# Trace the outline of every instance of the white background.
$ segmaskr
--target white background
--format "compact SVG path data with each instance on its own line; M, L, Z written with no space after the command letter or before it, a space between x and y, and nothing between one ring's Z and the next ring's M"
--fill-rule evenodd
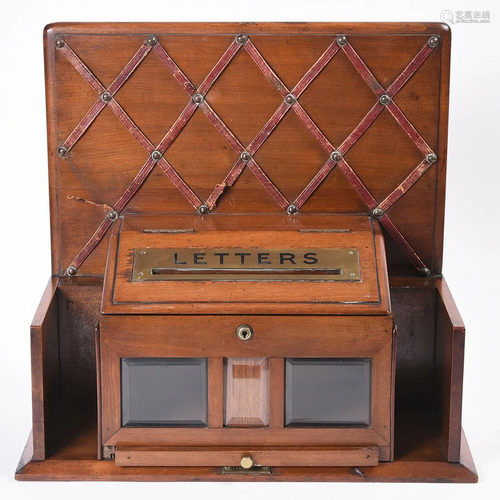
M2 282L0 294L0 499L57 498L67 496L75 500L92 497L130 499L147 497L162 499L219 498L252 499L285 498L290 499L388 497L411 499L423 497L430 499L451 495L461 498L500 498L499 351L499 295L500 281L498 221L500 170L499 151L500 132L498 122L500 118L499 89L500 73L499 56L500 10L497 2L472 0L357 2L353 0L338 2L311 0L274 2L270 0L199 1L137 0L24 1L0 0L0 87L0 274ZM12 477L31 427L29 336L29 325L50 274L50 252L42 37L43 27L50 22L74 21L439 21L442 10L461 11L491 11L491 24L453 24L445 259L444 272L467 326L463 422L480 477L479 485L375 484L336 484L306 483L296 484L134 483L16 483Z

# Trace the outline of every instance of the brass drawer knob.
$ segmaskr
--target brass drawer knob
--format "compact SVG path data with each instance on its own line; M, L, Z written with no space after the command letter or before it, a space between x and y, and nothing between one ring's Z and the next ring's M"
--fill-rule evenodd
M240 464L243 469L250 469L254 464L254 463L251 457L249 456L244 456L241 460Z
M243 341L247 341L251 339L253 337L254 333L253 328L249 325L243 324L245 325L240 325L236 330L236 334L239 339Z

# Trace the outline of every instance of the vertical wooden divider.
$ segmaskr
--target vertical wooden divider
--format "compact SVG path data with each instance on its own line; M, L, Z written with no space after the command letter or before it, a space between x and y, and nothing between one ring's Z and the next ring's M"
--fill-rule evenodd
M208 426L211 428L223 428L224 403L224 358L211 358L208 359Z
M285 383L284 362L284 358L269 358L270 384L270 390L269 401L270 407L269 428L274 429L279 429L284 427Z

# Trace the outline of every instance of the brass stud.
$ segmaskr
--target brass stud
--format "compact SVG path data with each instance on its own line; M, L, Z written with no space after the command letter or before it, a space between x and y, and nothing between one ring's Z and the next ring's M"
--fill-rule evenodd
M432 48L434 48L438 46L440 42L440 37L436 35L437 36L431 36L428 40L428 45Z
M73 266L69 266L66 271L67 275L70 276L75 276L77 273L77 268Z
M384 212L383 210L379 208L375 208L372 213L373 216L377 218L381 218L384 214Z
M292 204L293 205L288 206L287 208L287 212L289 215L293 215L299 212L297 211L299 210L297 206Z
M433 153L429 154L426 157L427 162L431 164L435 163L437 160L437 155Z
M243 162L248 163L252 158L252 156L250 152L245 150L241 153L240 157Z
M386 94L384 94L380 96L379 101L382 105L386 106L387 105L391 102L391 98Z
M62 146L60 146L57 151L60 157L65 158L68 156L68 149L66 147Z
M243 469L250 469L253 465L254 464L253 459L249 456L245 456L243 457L242 458L240 464Z
M419 270L419 274L424 277L429 277L431 274L429 269L425 267Z
M118 212L114 210L110 210L107 214L107 218L112 221L116 220L118 217Z
M202 94L198 93L194 95L193 95L192 99L193 101L196 105L200 105L204 100L204 96Z
M297 100L296 96L290 93L291 94L286 95L284 100L286 104L291 105L295 104Z
M242 34L238 34L235 39L236 43L240 44L241 45L245 44L248 40L248 35Z
M198 207L198 212L202 215L210 214L209 213L210 211L208 206L206 205L200 205L199 209Z
M340 151L333 151L330 155L330 159L335 162L337 162L341 160L342 159L342 155Z
M344 46L348 43L348 39L346 35L339 35L336 37L336 41L339 46Z
M146 39L145 42L147 45L152 46L156 45L158 43L158 39L157 37L153 35L149 35Z
M56 47L60 49L64 47L65 45L65 41L62 37L58 36L59 37L56 37L54 42Z
M159 161L162 157L162 153L160 151L156 150L151 153L151 158L155 161Z
M111 93L106 91L107 92L102 93L100 97L103 102L107 103L111 101L112 99L112 95Z

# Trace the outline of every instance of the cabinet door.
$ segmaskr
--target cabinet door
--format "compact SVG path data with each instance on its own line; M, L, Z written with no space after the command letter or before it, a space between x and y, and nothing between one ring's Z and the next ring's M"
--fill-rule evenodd
M101 322L100 354L101 442L102 446L128 446L135 443L149 448L166 444L177 447L215 448L260 451L259 456L268 456L266 449L317 447L377 447L377 460L391 460L393 415L393 335L391 317L331 317L167 316L129 317L107 316ZM255 334L248 340L240 339L235 332L242 323L251 325ZM173 457L167 449L157 456Z

